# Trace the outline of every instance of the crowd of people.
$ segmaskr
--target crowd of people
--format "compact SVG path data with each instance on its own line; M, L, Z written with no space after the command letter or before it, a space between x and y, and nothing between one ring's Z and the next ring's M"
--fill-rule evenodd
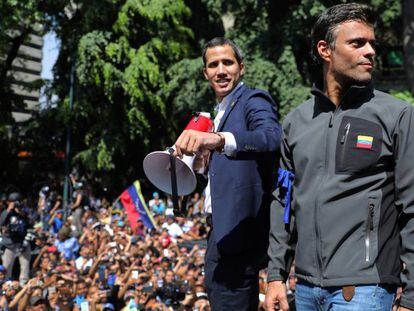
M0 283L2 290L0 298L0 310L192 310L210 310L209 303L204 284L204 260L208 227L201 213L204 198L197 193L188 201L188 217L174 217L171 200L163 200L155 191L148 205L156 224L156 228L148 229L140 219L135 230L132 230L128 218L120 201L110 202L105 198L95 198L84 182L73 181L74 190L68 213L62 209L62 199L58 192L46 186L40 189L38 198L27 197L15 192L2 195L0 203L1 248Z

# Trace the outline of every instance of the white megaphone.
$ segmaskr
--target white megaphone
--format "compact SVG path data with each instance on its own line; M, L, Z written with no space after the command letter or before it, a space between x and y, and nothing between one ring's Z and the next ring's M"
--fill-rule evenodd
M184 196L193 192L196 187L196 177L193 168L193 163L196 156L188 156L184 155L182 159L176 157L172 163L171 155L174 150L173 147L167 149L167 151L156 151L151 153L146 156L143 162L143 168L145 174L152 184L160 190L171 195L175 187L178 196ZM188 130L190 129L205 132L210 132L213 128L213 123L210 117L210 114L205 112L195 113L185 129ZM172 174L173 166L175 166L176 185L174 185Z
M147 177L155 187L162 191L171 195L172 193L171 170L170 155L170 151L155 151L146 156L143 162L144 171ZM196 184L196 177L193 171L193 164L195 156L188 156L184 155L182 159L178 158L175 159L175 166L177 182L177 195L187 195L194 191Z

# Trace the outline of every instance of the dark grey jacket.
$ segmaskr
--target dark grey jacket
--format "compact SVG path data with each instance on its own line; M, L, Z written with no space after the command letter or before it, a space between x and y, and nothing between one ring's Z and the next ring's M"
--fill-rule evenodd
M338 108L318 89L313 88L311 98L289 114L283 124L281 168L291 170L295 175L292 196L292 211L289 225L283 224L284 196L279 187L274 193L274 199L271 209L271 224L268 277L269 281L286 279L293 257L296 263L296 273L299 278L321 287L381 283L400 284L400 274L405 287L401 303L414 309L414 121L413 107L382 92L373 89L371 85L366 87L352 87L343 98ZM407 269L401 273L401 260L405 262Z

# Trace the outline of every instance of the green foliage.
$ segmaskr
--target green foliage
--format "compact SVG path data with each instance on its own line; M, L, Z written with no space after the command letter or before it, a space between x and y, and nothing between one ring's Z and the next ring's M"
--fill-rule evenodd
M0 29L2 36L1 38L4 39L4 34L10 33L10 30L20 30L24 28L36 26L33 24L35 23L43 22L44 14L40 9L39 5L39 1L33 0L17 1L19 0L2 0L0 3L0 12L1 16ZM1 47L5 47L2 44Z
M168 84L162 91L167 99L167 101L171 103L169 106L168 112L171 117L171 119L178 120L182 117L194 111L212 111L216 102L215 99L214 94L202 74L202 59L200 57L193 59L185 59L175 64L168 69L167 74Z
M55 70L54 92L59 95L60 101L59 109L66 120L73 120L74 162L96 175L105 175L115 179L121 176L133 180L142 170L141 165L143 157L150 151L162 149L172 144L185 125L193 111L212 111L216 103L213 93L202 74L201 49L206 42L215 36L225 36L234 40L244 50L246 70L245 81L248 86L268 90L279 104L282 117L309 97L309 90L314 78L314 69L309 58L308 43L310 30L318 14L331 5L351 1L317 0L289 1L255 0L230 0L226 1L210 0L72 0L72 13L70 17L62 13L67 2L60 0L50 7L51 22L49 26L54 28L62 39L62 48ZM380 41L392 44L399 41L401 32L398 27L401 13L400 0L364 0L379 12L380 20L377 33ZM70 67L75 57L77 77L75 104L72 114L68 108L68 91ZM234 24L225 29L223 15Z
M411 104L412 105L414 105L414 94L413 94L408 90L396 91L398 90L392 90L391 89L390 94L399 99L407 102Z
M97 168L100 169L113 169L114 167L113 158L113 154L115 149L113 145L109 150L107 146L103 139L102 138L98 146L97 164Z
M84 169L100 174L113 171L130 171L131 165L135 167L134 174L141 169L140 158L151 150L165 147L168 133L174 125L167 112L172 109L168 105L165 91L168 87L167 74L172 64L177 63L189 53L193 34L191 30L186 24L191 12L183 1L162 0L150 1L127 0L121 3L115 0L112 4L117 12L114 19L106 22L104 27L95 24L92 20L100 20L99 14L91 14L89 5L84 1L77 1L83 10L77 9L70 21L61 21L58 30L68 39L62 43L62 50L67 52L60 55L56 70L61 73L54 87L58 92L63 89L63 83L67 83L68 77L65 73L71 62L70 51L76 52L76 62L77 84L76 99L72 115L74 127L74 139L79 139L74 156L74 162L83 166ZM66 35L71 27L79 27L75 37ZM61 100L66 102L67 92L60 92ZM81 20L88 15L88 21Z

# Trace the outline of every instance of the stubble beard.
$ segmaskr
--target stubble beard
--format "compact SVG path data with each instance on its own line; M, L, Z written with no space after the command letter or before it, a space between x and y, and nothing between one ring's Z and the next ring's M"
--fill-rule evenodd
M343 72L336 71L335 74L337 80L342 86L349 87L354 85L359 86L365 86L371 83L372 79L372 73L367 72L363 73L357 72L355 74L349 75L351 74L346 74Z

